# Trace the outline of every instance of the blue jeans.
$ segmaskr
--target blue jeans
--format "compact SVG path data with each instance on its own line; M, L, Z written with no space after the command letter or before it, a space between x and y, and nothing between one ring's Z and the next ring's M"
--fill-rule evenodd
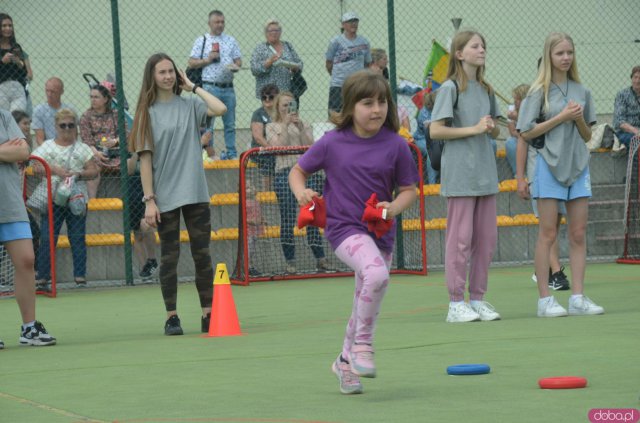
M615 133L617 137L621 144L625 145L628 149L631 139L635 136L631 133L623 131L616 131Z
M517 138L513 137L508 137L505 143L506 158L512 170L514 177L516 174L516 164Z
M287 261L295 259L295 250L294 227L297 223L297 214L298 206L297 201L289 186L288 179L290 168L286 168L277 172L275 176L275 189L280 211L280 240L284 256ZM318 259L325 257L324 251L322 245L322 239L318 228L313 226L306 226L307 241L315 258ZM322 182L317 175L312 175L308 181L307 186L322 194Z
M85 242L86 226L86 216L77 216L71 213L69 207L61 207L53 204L54 238L54 245L57 245L58 236L63 223L66 222L69 241L71 246L73 261L73 272L74 278L84 278L86 274L87 251ZM38 279L43 279L47 280L51 279L49 240L49 223L47 214L41 215L41 233L39 251L36 264Z
M235 128L236 100L235 92L233 87L225 88L221 88L209 83L204 83L203 88L223 102L227 108L227 112L222 117L224 128L224 137L227 156L237 157ZM211 120L211 130L213 131L215 120L215 116ZM210 145L213 146L213 136Z

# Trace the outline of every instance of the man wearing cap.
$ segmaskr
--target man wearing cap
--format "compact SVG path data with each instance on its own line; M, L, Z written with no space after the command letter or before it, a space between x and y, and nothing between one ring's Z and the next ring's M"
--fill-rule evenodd
M227 108L227 112L222 117L224 128L224 136L226 149L221 156L222 159L237 159L235 124L236 97L233 84L234 73L238 71L242 64L240 48L235 38L223 32L225 28L225 16L220 10L214 10L209 13L209 23L210 33L205 34L204 45L202 36L198 37L194 42L188 62L190 68L203 68L202 73L203 88L223 102ZM209 147L213 148L213 138L211 138ZM212 118L211 131L216 121Z
M326 60L326 68L331 77L328 106L329 112L334 111L338 112L342 109L341 89L343 84L347 77L353 73L365 68L372 62L370 44L367 39L357 34L359 20L359 16L354 12L346 12L342 17L342 34L334 37L330 42L325 56Z

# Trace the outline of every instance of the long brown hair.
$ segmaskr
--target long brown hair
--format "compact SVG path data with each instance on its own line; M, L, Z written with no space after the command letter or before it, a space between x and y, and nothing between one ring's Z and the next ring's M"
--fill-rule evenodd
M143 75L143 80L138 99L129 146L130 151L135 152L143 149L147 144L153 149L153 140L152 136L149 109L157 100L157 87L154 76L156 64L164 60L169 60L173 65L176 76L176 80L173 87L173 93L180 96L181 90L179 86L179 73L174 61L166 53L155 53L146 62Z
M487 47L485 39L479 32L472 30L463 30L456 33L451 43L451 46L449 54L449 62L447 75L447 79L455 80L458 84L459 90L461 92L465 91L467 86L468 80L467 76L463 68L462 61L456 57L456 53L462 51L469 42L473 36L477 35L482 41L485 51ZM493 91L491 85L484 80L484 76L485 66L483 65L476 68L476 79L478 83L486 89L490 95Z
M353 126L353 117L356 103L365 98L372 98L385 99L388 105L387 115L383 125L394 132L398 132L400 126L396 106L391 95L391 91L388 83L382 75L373 72L369 70L361 70L350 75L343 84L342 91L343 107L340 113L333 112L330 119L336 126L340 130L348 127Z

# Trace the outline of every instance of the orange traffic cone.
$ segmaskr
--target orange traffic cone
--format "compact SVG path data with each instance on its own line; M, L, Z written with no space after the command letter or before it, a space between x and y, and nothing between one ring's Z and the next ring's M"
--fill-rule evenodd
M211 318L208 336L212 337L233 336L242 335L237 314L230 283L225 263L218 263L216 267L214 282L214 294L212 303Z

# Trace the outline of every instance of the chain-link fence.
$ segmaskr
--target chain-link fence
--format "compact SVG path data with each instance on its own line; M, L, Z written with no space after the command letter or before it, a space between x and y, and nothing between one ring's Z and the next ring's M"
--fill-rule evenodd
M211 32L209 14L214 8L224 13L224 33L236 39L233 49L228 38L205 45L203 58L218 47L222 56L230 55L239 69L226 68L221 75L204 72L203 80L218 84L215 88L235 97L235 119L215 119L212 149L203 150L212 203L212 251L215 261L225 261L230 268L234 264L238 237L229 232L237 220L237 208L226 205L225 195L238 197L238 161L217 159L232 156L232 143L239 153L250 148L252 115L261 105L259 91L262 72L273 55L284 56L274 69L289 69L285 59L296 56L295 67L300 68L309 88L300 98L300 114L308 123L326 122L331 81L325 57L330 40L340 34L343 14L353 10L359 17L357 32L369 41L371 48L386 49L391 80L402 88L404 80L419 86L423 83L425 65L433 39L446 46L454 32L453 22L460 18L462 27L473 27L485 35L487 42L487 78L509 103L514 86L532 82L545 37L550 31L565 31L574 37L581 80L592 90L599 119L609 121L616 92L629 84L629 71L638 61L640 8L635 0L604 2L596 0L558 2L547 0L535 2L496 0L485 2L441 2L418 0L321 0L317 1L279 0L268 2L253 0L208 2L197 0L187 2L115 0L4 0L0 11L12 16L15 38L32 72L23 76L28 88L27 112L32 115L32 129L38 137L48 117L46 103L71 105L80 117L89 114L78 130L94 140L83 140L101 160L101 179L95 187L95 199L90 202L86 225L87 277L88 281L125 280L128 267L135 279L146 278L154 272L155 234L138 229L140 208L139 191L129 196L137 181L122 182L127 169L108 163L108 148L119 150L109 140L118 120L96 104L110 93L94 89L92 78L83 78L83 74L94 74L96 80L117 83L124 93L120 106L127 105L133 115L141 84L144 65L150 54L161 51L168 54L184 70L190 57L199 60L203 35ZM598 152L592 160L592 182L596 185L590 223L590 258L617 255L621 252L614 227L622 227L617 209L622 208L622 182L626 160ZM503 218L496 262L530 262L536 233L535 221L517 220L515 216L531 214L529 204L519 199L514 191L506 188L500 196L498 214ZM444 203L435 190L425 197L429 234L427 238L430 264L441 264ZM61 247L58 280L74 282L71 248ZM498 164L501 181L513 178L502 152L503 139L498 139ZM416 109L408 95L398 95L398 103L406 108L414 131ZM180 261L179 274L189 277L193 270L187 247ZM567 256L567 242L561 241L561 255ZM125 235L127 227L134 229L133 239ZM64 87L51 83L54 76L64 83ZM132 218L122 217L127 204ZM121 77L116 82L116 72L121 65ZM274 54L267 42L276 46Z

